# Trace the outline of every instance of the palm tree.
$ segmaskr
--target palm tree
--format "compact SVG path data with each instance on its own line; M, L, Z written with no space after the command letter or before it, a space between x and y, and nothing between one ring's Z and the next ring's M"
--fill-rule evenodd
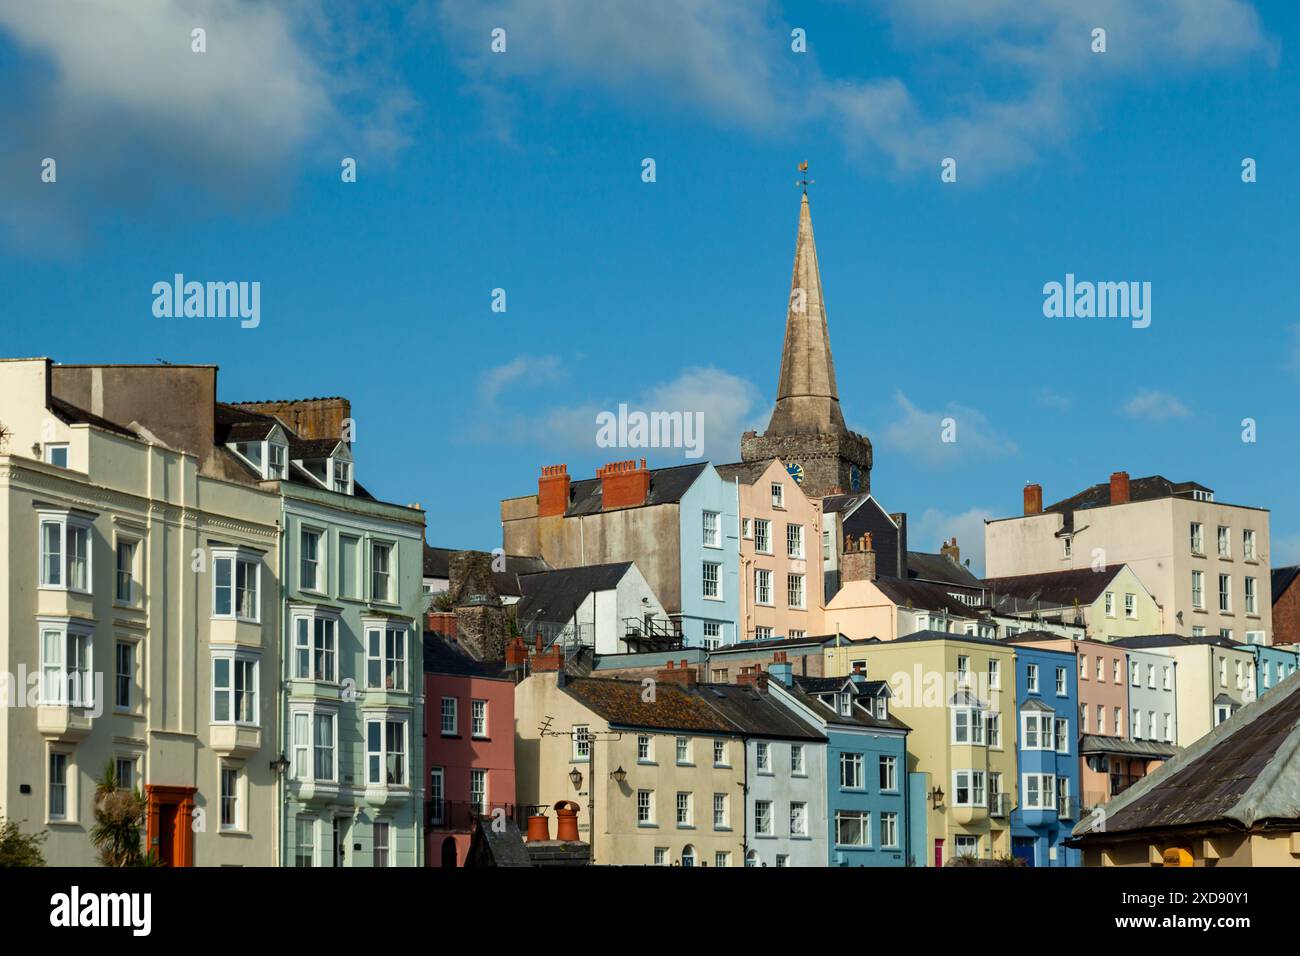
M97 782L94 803L95 824L90 833L92 842L98 852L101 865L109 867L121 867L149 865L148 860L141 850L141 827L145 818L147 807L141 792L124 789L119 784L112 760L106 764L103 776Z

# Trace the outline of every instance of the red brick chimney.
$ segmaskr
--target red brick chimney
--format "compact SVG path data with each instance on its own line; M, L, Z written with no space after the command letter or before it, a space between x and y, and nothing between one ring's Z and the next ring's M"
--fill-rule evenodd
M665 683L673 683L692 686L698 684L698 674L695 668L688 668L688 660L682 660L679 667L674 661L668 660L665 668L658 671L656 675L656 680Z
M950 542L946 540L942 544L940 553L944 556L949 558L954 563L960 565L960 552L955 535Z
M602 509L607 510L639 506L644 504L648 496L650 476L644 458L639 461L631 460L610 463L597 470L597 477L601 478L602 492Z
M507 646L505 652L505 662L507 666L517 666L523 664L529 657L527 645L522 637L515 637Z
M760 690L766 690L770 675L758 664L742 667L737 679L736 683L740 685L753 686Z
M426 630L438 633L449 639L455 640L458 635L458 626L456 613L448 611L429 610L426 615Z
M549 651L541 652L542 638L538 633L535 643L535 650L531 659L531 667L534 672L557 672L563 670L564 666L563 653L558 642L553 644Z
M1042 488L1041 484L1031 483L1025 485L1024 492L1024 516L1041 514L1043 509L1042 504Z
M543 466L538 483L538 517L545 517L564 514L569 504L570 482L566 464Z
M1130 482L1128 474L1125 470L1111 473L1110 480L1110 501L1112 505L1130 502Z
M867 532L855 539L851 535L846 538L843 552L840 559L840 576L842 584L863 580L874 581L877 576L877 558L873 545L871 532Z

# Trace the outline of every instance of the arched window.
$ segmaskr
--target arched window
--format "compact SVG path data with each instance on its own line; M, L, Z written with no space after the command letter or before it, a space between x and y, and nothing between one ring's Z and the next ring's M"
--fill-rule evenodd
M456 842L454 837L449 836L443 840L441 851L441 866L453 868L458 867Z
M696 858L696 852L693 846L688 844L684 848L682 852L681 863L682 867L693 867L697 865Z
M749 850L745 857L745 867L759 867L759 856L755 850Z

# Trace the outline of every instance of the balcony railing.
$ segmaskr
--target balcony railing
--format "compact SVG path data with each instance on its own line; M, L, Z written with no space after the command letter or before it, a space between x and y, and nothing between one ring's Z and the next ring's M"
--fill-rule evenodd
M641 650L676 650L682 648L682 634L679 620L667 618L641 618L629 617L623 619L625 642Z
M1078 800L1073 798L1062 800L1058 797L1058 817L1062 820L1077 820L1080 816L1080 805Z
M437 830L468 831L473 829L476 821L481 818L490 821L498 816L498 811L503 811L504 818L511 819L522 828L526 826L530 806L517 804L497 803L484 804L467 801L427 801L427 819L429 828Z
M1006 793L990 794L989 802L990 817L1001 818L1007 817L1010 811L1010 795Z

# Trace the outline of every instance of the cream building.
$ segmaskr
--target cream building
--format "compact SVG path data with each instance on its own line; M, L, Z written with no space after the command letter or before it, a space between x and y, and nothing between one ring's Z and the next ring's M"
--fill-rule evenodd
M892 694L890 712L911 728L907 743L907 772L928 774L929 788L926 797L927 865L941 866L959 854L986 858L1011 856L1010 814L1017 790L1017 775L1014 647L981 637L926 631L888 641L861 641L825 648L824 672L827 676L863 672L868 678L888 681Z
M823 556L822 515L819 501L810 500L779 459L722 465L715 468L725 481L735 484L740 518L740 639L802 638L823 633Z
M5 707L0 708L0 815L49 832L45 856L51 865L95 865L91 837L95 785L107 765L148 800L147 845L171 865L274 865L277 859L275 794L277 649L278 495L222 479L212 461L180 453L143 427L115 424L67 397L88 398L97 405L122 399L99 372L32 359L0 362L0 613ZM157 372L196 397L215 387L215 367L158 366ZM140 402L174 402L174 394L136 395Z
M1103 641L1123 637L1161 633L1165 631L1163 610L1143 583L1128 565L1112 565L1096 568L1055 571L1017 576L985 579L989 601L994 608L1005 612L998 620L1013 613L1033 628L1051 630L1061 627L1080 628L1084 633L1068 635ZM1026 624L1010 625L1022 631Z
M1216 502L1213 490L1193 482L1173 483L1160 476L1132 479L1118 471L1107 484L1100 484L1043 509L1041 485L1025 487L1023 515L986 523L986 573L991 579L1120 564L1128 565L1164 611L1164 630L1190 637L1222 636L1238 642L1271 644L1270 553L1268 510Z
M1249 648L1215 637L1188 639L1169 634L1119 639L1114 643L1125 648L1167 655L1177 663L1174 672L1177 713L1176 726L1176 745L1185 748L1202 738L1258 697L1255 657Z
M642 680L564 678L556 671L537 671L517 685L515 700L516 791L519 803L551 806L563 799L579 803L579 837L591 843L593 864L617 865L742 866L745 858L745 757L742 740L726 720L696 696L669 682L658 681L653 700L645 700Z

